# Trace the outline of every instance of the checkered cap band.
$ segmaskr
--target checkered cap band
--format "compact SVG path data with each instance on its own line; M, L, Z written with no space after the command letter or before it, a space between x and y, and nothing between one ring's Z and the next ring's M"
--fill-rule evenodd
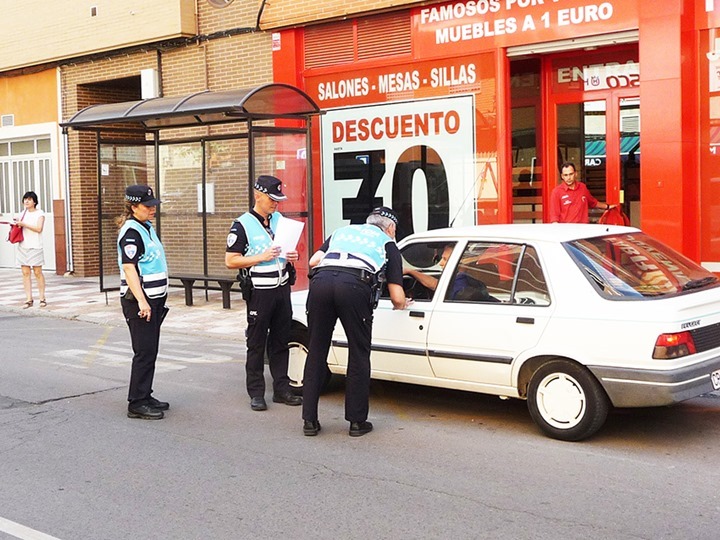
M371 213L371 215L379 215L386 218L392 220L395 224L397 226L399 222L397 215L393 210L387 207L380 207L374 209Z

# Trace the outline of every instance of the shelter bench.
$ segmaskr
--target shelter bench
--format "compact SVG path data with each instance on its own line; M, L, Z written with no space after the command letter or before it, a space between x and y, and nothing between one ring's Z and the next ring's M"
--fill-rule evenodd
M217 282L222 293L222 301L224 309L231 309L230 293L233 285L237 282L236 278L224 276L211 276L199 274L173 274L168 278L179 280L184 288L185 298L185 303L188 307L193 305L193 288L195 281L213 282Z

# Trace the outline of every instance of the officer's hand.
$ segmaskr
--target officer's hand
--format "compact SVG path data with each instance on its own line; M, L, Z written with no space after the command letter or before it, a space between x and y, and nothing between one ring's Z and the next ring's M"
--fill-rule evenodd
M289 251L286 253L286 257L287 261L291 262L295 262L299 259L299 255L297 251Z
M149 322L152 315L151 308L147 301L144 299L138 302L139 308L138 316L142 319L144 319Z
M281 251L281 246L271 246L265 251L261 254L262 258L262 261L269 261L274 259L278 257Z

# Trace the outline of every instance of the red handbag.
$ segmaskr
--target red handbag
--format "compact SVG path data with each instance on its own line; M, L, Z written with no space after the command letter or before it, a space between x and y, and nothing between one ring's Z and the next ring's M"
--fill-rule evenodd
M10 224L10 231L7 240L13 244L22 242L24 239L23 228L14 224ZM24 219L25 211L19 220L21 221Z
M617 206L606 210L602 215L598 221L599 224L616 225L630 226L630 220L626 214Z

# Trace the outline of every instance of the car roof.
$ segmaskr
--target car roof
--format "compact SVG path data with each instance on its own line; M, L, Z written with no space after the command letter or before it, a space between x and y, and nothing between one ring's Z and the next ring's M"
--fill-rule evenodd
M562 242L585 238L602 236L610 234L625 234L640 231L636 228L622 226L591 224L540 223L542 224L496 224L436 229L407 236L403 241L420 238L426 239L469 238L489 238L528 241L532 240L556 242Z

